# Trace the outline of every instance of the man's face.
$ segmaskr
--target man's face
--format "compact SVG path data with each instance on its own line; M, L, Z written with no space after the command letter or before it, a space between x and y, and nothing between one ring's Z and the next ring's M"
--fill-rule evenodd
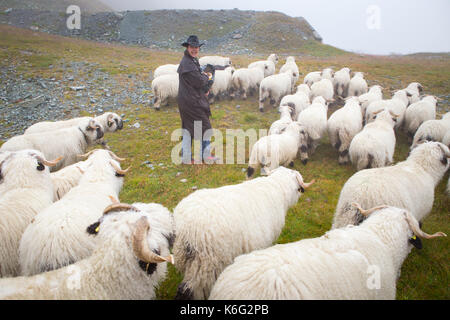
M199 47L194 47L190 45L189 44L187 49L189 54L193 57L198 57L199 51Z

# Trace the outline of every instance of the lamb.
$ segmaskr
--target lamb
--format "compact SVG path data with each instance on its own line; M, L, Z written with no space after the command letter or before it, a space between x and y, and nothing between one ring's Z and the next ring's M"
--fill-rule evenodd
M211 103L213 103L216 98L219 99L221 95L228 95L231 89L232 85L232 76L235 70L233 67L228 67L223 70L215 70L214 82L210 90L209 97Z
M335 73L333 78L334 84L334 91L337 96L341 98L344 98L348 96L348 92L350 80L350 74L351 70L347 67L344 67Z
M428 120L421 124L416 132L414 136L413 141L411 148L412 149L417 146L420 142L426 141L435 141L444 142L444 138L446 134L450 131L450 112L448 112L439 120Z
M362 94L367 93L368 89L368 86L366 81L364 78L364 74L361 72L356 72L349 82L348 92L348 96L359 96Z
M178 73L174 74L170 74L162 75L156 78L152 81L151 86L155 96L153 103L156 110L160 110L161 103L167 105L169 98L177 98L178 96L179 81L179 77Z
M261 82L264 78L264 71L257 67L252 68L242 68L238 69L233 73L232 78L232 89L233 93L231 94L232 98L236 96L236 93L242 96L242 99L246 99L248 95L252 95L259 87Z
M394 126L397 120L398 116L391 111L386 109L385 110L381 109L374 113L375 121L368 124L364 127L362 131L355 135L350 144L349 152L351 163L356 167L358 171L364 169L382 167L392 163L395 149L396 139L394 131Z
M363 210L358 204L354 204L362 214L368 216L367 220L357 227L347 227L329 231L319 238L306 239L286 244L280 244L237 257L232 264L225 269L218 278L211 292L209 299L234 300L261 300L312 299L316 300L329 299L358 299L396 299L396 283L400 275L401 267L414 245L421 248L421 239L430 239L447 235L441 232L430 235L421 230L416 219L407 211L400 208L384 206ZM378 270L379 280L372 283L374 266Z
M165 277L167 272L167 262L173 263L173 258L169 253L169 242L173 235L173 220L169 211L161 205L153 204L135 203L131 206L126 204L115 204L106 208L103 216L99 221L91 238L95 238L97 244L92 255L74 264L52 271L29 277L21 277L0 279L0 299L25 300L23 299L56 300L102 300L155 299L155 289Z
M279 109L280 114L280 119L273 122L269 130L269 135L274 134L281 134L292 122L292 116L294 112L293 108L289 106L280 106Z
M275 74L276 67L275 67L279 60L278 55L277 55L273 53L266 59L268 60L261 61L257 61L249 64L247 68L252 68L257 67L261 68L261 65L264 70L264 77L266 77Z
M297 65L295 61L295 57L291 56L289 56L288 58L287 56L286 62L280 69L279 73L283 73L287 71L292 71L294 77L292 86L291 91L295 90L294 89L294 86L297 82L299 78L299 70Z
M300 112L310 106L310 97L311 91L309 87L305 84L300 84L302 85L297 86L297 90L295 94L287 95L282 98L280 102L280 106L287 105L294 109L294 112L291 119L296 120Z
M370 103L366 110L365 119L366 124L374 120L374 111L377 111L381 109L387 108L394 113L398 115L398 119L395 127L397 128L403 126L404 116L405 112L409 102L406 90L402 89L395 92L392 98L388 100L381 100Z
M365 123L365 116L367 107L373 102L376 101L382 100L383 96L382 89L383 89L380 85L375 85L370 88L368 92L363 94L359 95L358 99L360 103L361 107L362 114L364 119L363 118L363 123Z
M272 134L261 138L253 145L249 160L249 165L247 169L247 179L251 178L254 173L260 166L262 167L261 174L266 174L280 166L293 166L298 151L301 145L305 145L307 141L306 129L297 122L291 122L281 134Z
M331 145L339 151L339 158L338 160L339 164L344 164L350 161L349 154L349 150L350 144L354 136L362 130L362 118L361 107L357 97L350 97L346 102L343 108L337 110L329 118L327 123L328 135Z
M171 74L177 74L177 69L178 71L179 64L165 64L167 65L163 65L156 68L153 75L154 77L155 78L156 78L162 75Z
M440 142L426 142L413 149L407 159L392 166L359 171L352 176L345 184L341 191L335 213L332 228L339 228L351 224L359 224L363 218L357 211L351 208L351 202L357 202L366 207L370 207L384 204L404 208L410 212L419 221L426 217L432 209L434 198L434 190L448 168L449 149Z
M218 66L227 67L231 66L232 63L229 57L215 56L206 56L199 58L199 63L201 66L205 66L208 64L210 64L214 66Z
M66 120L58 121L54 122L48 121L39 122L31 126L25 130L24 134L28 134L45 132L57 130L70 127L77 126L84 121L92 118L90 117L79 117ZM115 132L119 130L123 129L123 122L121 117L115 113L109 112L104 113L104 114L94 117L95 122L96 121L101 125L105 132Z
M175 265L178 271L184 274L184 278L178 289L176 299L208 299L212 287L217 278L225 267L232 263L234 258L241 254L270 246L278 237L284 225L287 210L297 202L302 192L314 182L305 183L300 173L290 169L280 167L270 173L269 177L261 177L235 185L225 186L214 189L204 189L196 191L181 201L174 210L176 236L173 249Z
M109 152L105 150L94 150L89 159L90 165L76 187L72 188L64 197L36 215L33 222L26 228L20 243L19 256L22 275L29 276L63 267L83 259L92 254L96 243L89 235L84 232L85 226L95 222L102 215L102 210L111 203L111 197L117 198L123 184L123 177L127 171L121 169L118 161L114 160Z
M320 96L324 98L327 102L333 102L334 91L332 82L330 80L326 79L322 79L311 86L311 99L313 99Z
M328 105L323 97L319 96L313 100L311 105L300 113L297 120L305 129L306 133L306 144L302 144L300 148L300 157L303 164L307 163L308 159L315 151L318 145L320 140L324 135L327 129L327 119Z
M0 165L0 241L0 277L16 276L19 275L19 258L18 253L20 240L24 231L34 216L53 203L53 186L48 168L48 166L54 166L60 159L52 161L47 161L42 153L36 150L22 150L22 151L2 153Z
M34 149L43 153L45 158L52 159L62 156L64 158L57 165L51 168L51 171L56 171L64 167L77 162L77 155L85 153L88 147L100 142L103 137L104 133L102 125L91 117L80 121L79 125L52 131L15 136L4 143L0 148L1 151L16 151L26 149Z
M294 81L296 77L295 72L288 70L287 72L272 75L265 78L261 81L259 91L259 111L262 112L264 111L264 104L267 99L269 99L271 106L278 102L280 102L282 97L292 92L292 88L295 83Z
M412 104L407 108L405 112L404 125L405 130L410 138L412 140L416 131L422 123L428 120L434 120L436 117L436 109L437 101L436 97L430 95L425 97L421 100Z

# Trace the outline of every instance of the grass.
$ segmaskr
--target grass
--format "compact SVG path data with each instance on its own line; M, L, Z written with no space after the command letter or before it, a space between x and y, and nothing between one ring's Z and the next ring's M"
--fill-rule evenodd
M125 107L118 113L126 113L125 118L130 119L121 132L106 136L115 154L128 159L122 166L133 166L127 177L119 198L124 202L157 202L173 210L179 201L193 192L193 188L214 188L244 181L243 164L229 165L200 165L186 166L172 164L170 158L171 151L180 141L171 141L171 133L180 127L180 120L175 100L158 112L148 106L119 100ZM64 77L64 71L60 65L61 61L84 61L97 64L128 90L136 90L133 80L123 75L120 65L127 64L127 73L131 73L137 78L151 82L148 78L149 71L162 64L179 62L182 54L118 45L111 45L35 33L6 26L0 26L0 63L21 65L26 58L34 66L25 65L17 72L37 74L43 77ZM306 181L318 180L300 199L298 203L288 211L284 228L276 243L285 243L323 235L330 227L340 191L344 183L356 172L351 165L339 166L337 160L337 154L325 137L307 165L303 166L298 159L295 163L295 169L300 171ZM325 50L320 57L315 57L316 49L312 48L311 55L298 60L299 69L304 75L308 72L330 66L336 69L348 65L352 70L365 72L370 84L379 83L386 88L400 88L414 80L422 83L427 93L442 95L447 94L450 87L450 61L447 57L429 60L424 57L383 57L346 54L340 56ZM449 241L442 238L425 241L423 250L413 250L403 265L397 288L397 299L450 299L448 275ZM226 139L226 129L268 128L279 116L275 109L269 108L262 114L258 112L257 97L251 97L247 100L219 101L211 105L213 127L219 129ZM436 190L433 210L424 221L424 230L430 233L441 231L449 233L450 198L444 194L448 176L448 172ZM183 277L170 265L167 278L159 287L157 293L157 299L172 299ZM405 136L400 133L397 137L395 161L403 161L407 156L409 147ZM232 56L233 64L245 65L254 60L246 56ZM154 171L141 163L149 159L155 166ZM37 55L32 61L29 55L19 53L25 50ZM449 105L442 105L438 113L449 111ZM131 127L137 120L141 125L139 129ZM302 55L301 50L292 54ZM48 68L50 61L54 68ZM180 179L188 179L185 184Z

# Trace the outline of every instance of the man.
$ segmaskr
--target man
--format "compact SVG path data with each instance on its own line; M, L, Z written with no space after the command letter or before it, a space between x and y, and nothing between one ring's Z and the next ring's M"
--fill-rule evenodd
M182 162L186 164L192 164L191 154L192 138L198 139L202 140L201 155L200 159L210 163L219 159L210 155L210 138L204 135L206 131L212 128L209 119L211 112L207 96L209 92L207 86L212 77L211 73L202 72L198 59L199 50L203 43L199 43L198 36L192 35L182 44L186 49L178 69L179 77L178 105L181 117L183 133L182 148ZM194 136L194 124L198 125L197 134L202 134L199 136Z

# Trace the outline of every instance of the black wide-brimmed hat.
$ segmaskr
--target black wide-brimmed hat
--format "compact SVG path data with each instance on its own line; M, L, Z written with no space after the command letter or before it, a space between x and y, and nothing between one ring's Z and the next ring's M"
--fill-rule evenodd
M200 47L205 44L204 43L200 43L198 37L195 35L190 35L187 40L186 42L182 43L182 46L187 47L189 45L193 47Z

